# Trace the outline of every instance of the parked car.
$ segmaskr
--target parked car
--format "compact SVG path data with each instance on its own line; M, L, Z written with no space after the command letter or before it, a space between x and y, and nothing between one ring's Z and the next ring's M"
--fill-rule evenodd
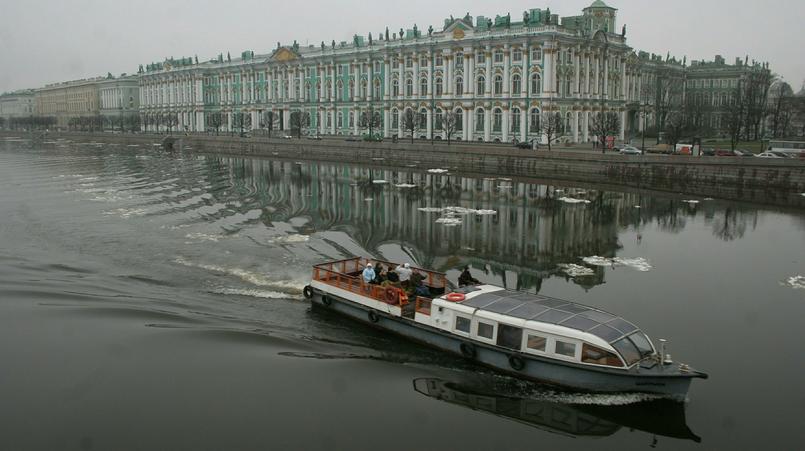
M642 155L643 153L641 150L633 146L629 145L625 145L620 147L619 153L623 155Z
M767 151L756 155L756 157L761 158L773 158L780 159L785 158L778 155L772 152Z
M727 149L716 149L715 152L715 156L724 157L726 156L731 157L737 156L737 155L734 151Z
M294 138L290 135L285 135L284 134L283 139L292 139Z
M518 142L515 146L520 149L532 149L533 145L531 141L521 141L523 142Z

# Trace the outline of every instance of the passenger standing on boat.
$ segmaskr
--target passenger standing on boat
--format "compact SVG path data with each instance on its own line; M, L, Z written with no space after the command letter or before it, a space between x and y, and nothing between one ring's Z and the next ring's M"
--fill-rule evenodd
M373 267L372 263L368 263L365 269L363 270L362 275L363 278L365 283L370 283L374 280L376 275L374 270Z
M478 279L473 278L469 270L469 266L464 266L463 270L458 279L459 287L470 285L476 285L481 283Z
M386 269L382 264L378 264L377 268L375 271L375 277L372 283L380 285L381 284L385 281L387 276L386 273Z
M407 287L409 285L409 281L413 271L410 267L410 263L405 263L402 265L400 265L395 269L399 276L399 279L403 287Z

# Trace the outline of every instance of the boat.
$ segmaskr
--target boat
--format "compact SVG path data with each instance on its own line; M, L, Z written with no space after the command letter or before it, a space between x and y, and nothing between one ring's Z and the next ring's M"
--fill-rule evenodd
M621 317L596 308L537 294L520 292L485 284L452 288L444 273L412 266L431 296L408 296L402 288L393 284L385 286L365 282L361 276L363 269L370 264L396 268L398 264L376 259L355 257L313 265L311 283L302 291L313 305L345 315L392 333L454 354L517 377L585 391L602 393L643 392L684 399L694 378L706 379L708 375L685 364L675 363L665 349L665 340L661 340L660 349L634 324Z

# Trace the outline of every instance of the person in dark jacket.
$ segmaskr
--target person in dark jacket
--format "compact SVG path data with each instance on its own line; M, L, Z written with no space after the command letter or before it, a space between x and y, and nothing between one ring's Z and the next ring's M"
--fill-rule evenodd
M459 286L476 285L481 283L478 279L473 278L469 270L469 266L464 266L463 270L458 279Z

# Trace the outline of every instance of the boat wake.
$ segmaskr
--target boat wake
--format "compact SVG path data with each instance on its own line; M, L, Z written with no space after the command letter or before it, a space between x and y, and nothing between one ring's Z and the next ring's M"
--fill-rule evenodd
M231 296L238 296L251 297L263 299L289 299L295 297L285 292L255 289L233 288L221 287L223 288L217 288L210 290L210 293Z
M216 265L196 263L189 261L182 257L176 257L173 262L187 267L201 269L212 272L234 276L246 282L259 287L267 288L281 292L286 296L290 294L297 295L301 294L305 284L304 282L289 280L277 280L271 279L265 275L249 271L239 268L225 267Z

